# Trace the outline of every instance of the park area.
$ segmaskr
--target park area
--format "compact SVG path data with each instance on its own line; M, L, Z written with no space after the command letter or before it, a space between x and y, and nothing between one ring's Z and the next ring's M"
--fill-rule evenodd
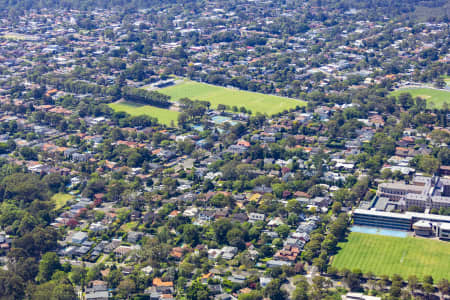
M441 90L430 88L405 88L401 89L395 91L390 94L393 96L398 96L403 93L410 93L413 98L417 97L421 97L427 101L427 107L431 108L435 107L436 108L441 108L446 101L450 105L450 91Z
M258 93L234 89L186 80L176 85L160 89L158 92L170 96L174 102L182 98L188 98L192 100L196 100L209 101L213 108L217 108L217 105L222 104L231 107L235 106L239 108L244 107L250 110L254 113L259 112L271 115L300 106L305 106L307 102L299 100L277 96Z
M350 270L359 269L364 273L371 272L376 275L389 275L398 274L405 278L411 275L415 275L422 279L425 275L431 275L436 282L442 278L450 279L450 243L441 241L422 238L407 237L403 238L377 235L354 232L349 234L346 242L339 243L338 247L342 249L332 258L332 265L339 270L346 268Z
M168 109L160 108L148 105L142 105L137 103L125 101L117 102L108 105L115 111L122 111L127 113L133 116L144 115L150 116L158 119L159 123L170 126L172 121L176 126L179 112L173 111Z

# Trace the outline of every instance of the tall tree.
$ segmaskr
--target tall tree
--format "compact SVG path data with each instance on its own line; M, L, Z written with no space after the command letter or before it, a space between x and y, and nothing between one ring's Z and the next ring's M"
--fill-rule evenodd
M41 282L45 282L51 279L51 277L55 271L61 268L60 261L59 263L59 258L56 253L52 252L48 252L43 255L39 265L38 281Z

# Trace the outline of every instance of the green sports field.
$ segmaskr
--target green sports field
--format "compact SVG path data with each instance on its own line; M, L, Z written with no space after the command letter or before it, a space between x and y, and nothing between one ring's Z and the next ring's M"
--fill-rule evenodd
M400 94L405 92L409 93L414 97L421 97L427 101L427 106L431 108L430 103L434 103L434 107L438 108L442 107L443 103L447 102L450 106L450 91L446 91L429 88L407 88L401 89L395 91L390 94L397 97Z
M332 265L340 270L346 268L351 270L356 269L360 269L365 273L370 271L377 275L389 275L398 274L405 278L410 275L415 275L421 278L426 275L432 275L435 281L439 280L443 278L450 279L450 243L448 242L413 237L401 238L352 232L348 237L348 241L338 245L341 249L332 261Z
M258 112L270 115L299 106L304 106L306 102L298 100L282 97L233 89L186 80L178 84L158 90L161 93L171 96L174 101L187 97L193 100L198 100L209 101L214 109L218 104L222 104L230 106L244 107L251 110L253 113Z
M142 105L131 102L114 102L116 103L107 104L115 111L123 111L133 116L142 115L147 115L151 117L157 118L161 124L170 125L172 120L176 125L179 112L166 109L156 107L147 105Z

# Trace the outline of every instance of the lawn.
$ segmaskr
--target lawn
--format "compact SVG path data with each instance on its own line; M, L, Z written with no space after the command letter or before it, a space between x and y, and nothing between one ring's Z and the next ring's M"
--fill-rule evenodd
M52 198L51 198L55 205L55 210L58 210L66 205L67 202L73 198L73 195L68 194L64 193L57 193L52 196Z
M124 224L119 228L122 230L126 232L130 232L131 231L140 223L136 221L131 221L133 222L129 222Z
M352 232L348 237L348 241L338 245L341 249L332 261L332 265L340 270L344 268L352 269L360 269L365 273L370 271L377 275L387 275L398 274L405 278L411 275L415 275L421 278L426 275L432 275L435 281L445 278L450 279L450 243L441 241L413 237L401 238Z
M426 99L428 107L430 107L430 103L434 103L434 106L438 108L442 107L443 103L448 102L446 103L450 104L450 91L446 91L429 88L404 88L406 89L401 89L394 91L390 95L397 96L402 93L408 92L414 97L420 97Z
M288 109L306 105L306 102L289 98L282 97L233 89L202 83L186 80L179 84L158 90L161 93L171 96L174 101L187 97L193 100L198 100L209 101L214 109L218 104L222 104L230 106L244 107L251 110L254 113L258 112L270 115L281 112Z
M133 116L142 115L147 115L151 117L157 118L161 124L169 125L170 127L172 120L176 125L179 112L166 109L156 107L147 105L141 105L136 103L130 102L116 102L108 105L115 111L123 111Z

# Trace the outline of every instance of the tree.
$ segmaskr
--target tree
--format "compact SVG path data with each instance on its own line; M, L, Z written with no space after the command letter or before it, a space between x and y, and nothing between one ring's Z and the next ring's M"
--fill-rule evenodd
M290 227L288 225L284 224L283 224L275 228L275 232L277 232L282 238L286 238L288 235L290 231Z
M293 293L292 298L294 300L308 300L308 292L302 288L298 287L297 286Z
M248 293L238 295L238 300L262 300L263 298L262 292L255 290Z
M441 294L442 298L449 295L450 289L450 285L448 279L444 279L446 278L442 279L438 282L437 286Z
M118 287L120 297L123 299L125 299L123 298L129 299L130 295L136 290L136 285L134 281L128 278L127 278L120 282L120 283Z
M35 258L31 257L27 257L27 255L23 249L12 248L8 254L9 263L8 264L8 270L21 277L25 282L29 281L34 280L38 272L38 265Z
M37 286L36 287L33 292L32 297L33 300L46 300L50 298L57 284L56 281L51 281L43 283Z
M410 275L407 280L408 282L408 287L414 298L415 292L416 288L417 289L419 282L418 278L414 275Z
M43 178L43 179L46 184L50 190L54 193L56 193L65 185L64 178L60 175L56 173L51 173L47 175Z
M334 202L332 205L332 211L335 215L339 214L342 208L342 204L339 202Z
M273 255L274 251L273 251L272 247L271 247L268 245L262 245L259 249L260 254L264 259L264 257L268 257L272 255Z
M366 176L365 176L360 180L353 186L352 190L356 195L357 198L362 198L365 194L368 189L369 185L369 178Z
M181 276L186 277L190 277L192 272L194 271L195 267L194 265L186 261L183 261L179 266L179 271Z
M323 299L323 297L327 289L331 286L331 282L330 280L325 278L326 277L319 276L317 276L313 278L312 292L314 300L315 299Z
M69 277L72 283L76 285L84 285L84 281L86 277L86 269L80 266L73 266L70 275L69 273Z
M1 183L1 187L3 188L3 197L7 199L11 199L19 201L23 201L24 204L29 203L36 199L44 201L48 200L47 190L42 188L42 183L37 175L26 173L15 173L4 178Z
M26 285L22 278L13 272L5 271L2 269L0 269L0 295L2 295L2 299L24 299L25 292L26 288Z
M182 235L183 241L187 243L193 245L191 246L196 246L198 243L200 238L198 230L198 226L196 226L191 224L187 224L183 226L183 231Z
M213 228L215 233L216 239L219 244L224 244L226 241L228 231L232 228L232 226L231 222L227 219L223 218L213 223Z
M128 156L127 163L127 165L130 167L137 167L141 166L142 163L144 159L143 158L140 154L134 151Z
M310 188L309 188L307 193L313 197L318 197L323 196L323 190L321 186L319 185L315 185Z
M324 250L328 252L326 253L330 253L336 250L337 240L337 239L334 235L330 233L326 237L323 241L321 245L322 250Z
M20 153L25 160L37 160L37 153L32 148L28 147L24 147L20 149Z
M345 275L344 281L348 288L353 291L361 289L360 288L360 284L361 274L355 270L353 272L349 272L346 277Z
M308 300L308 295L309 285L307 281L303 276L297 283L296 281L296 288L293 293L292 298L294 300Z
M321 273L325 271L326 270L327 262L326 260L320 257L318 257L313 260L313 265L316 266Z
M218 104L217 109L218 110L224 112L226 109L226 105L220 104Z
M55 287L52 292L51 297L52 300L74 300L79 298L77 296L72 285L68 283L60 283L55 286Z
M303 210L303 206L299 201L295 199L292 199L288 201L286 205L286 210L290 213L298 214L302 212Z
M121 271L117 268L110 271L106 279L108 283L108 284L111 288L115 288L119 285L121 281L123 276Z
M439 166L439 160L434 157L430 155L421 155L420 157L419 155L418 168L421 170L429 174L433 174L438 170Z
M410 93L402 93L398 96L398 100L400 104L403 108L408 109L414 105L414 101Z
M434 281L433 277L430 275L425 275L423 281L425 283L433 285Z
M391 287L389 292L390 292L391 297L396 298L400 297L402 290L403 284L403 280L400 275L394 274L392 277L392 282Z
M287 299L287 295L285 291L281 289L281 283L280 279L276 278L277 279L274 279L268 284L264 290L264 295L272 300L278 300Z
M328 266L327 270L327 274L333 278L337 276L338 274L338 270L337 268L330 265L331 266Z
M439 77L439 79L438 77L434 83L434 86L439 89L441 89L445 88L446 84L446 83L442 77Z
M434 293L435 289L433 285L428 282L424 282L423 285L423 289L425 293L429 295L433 293Z
M380 276L380 278L377 283L380 289L380 290L384 290L387 287L389 283L389 277L385 275L381 275L383 276Z
M229 244L238 248L242 250L243 249L245 248L245 232L241 229L237 227L235 227L233 228L227 232L226 236Z
M398 299L399 296L400 298L401 292L402 291L400 286L396 285L392 285L389 291L390 296L394 299Z
M171 105L169 101L170 97L166 95L160 93L156 91L150 91L143 89L138 88L124 87L122 90L122 96L127 100L144 104L149 105L165 108Z
M200 283L201 282L196 281L187 289L186 296L188 300L208 300L209 298L209 291L207 286Z
M341 188L334 192L333 193L333 199L338 202L345 203L350 197L350 190L346 188Z
M60 261L59 263L59 258L56 253L52 252L48 252L43 255L39 265L38 281L41 282L45 282L51 279L51 277L55 271L61 268Z

